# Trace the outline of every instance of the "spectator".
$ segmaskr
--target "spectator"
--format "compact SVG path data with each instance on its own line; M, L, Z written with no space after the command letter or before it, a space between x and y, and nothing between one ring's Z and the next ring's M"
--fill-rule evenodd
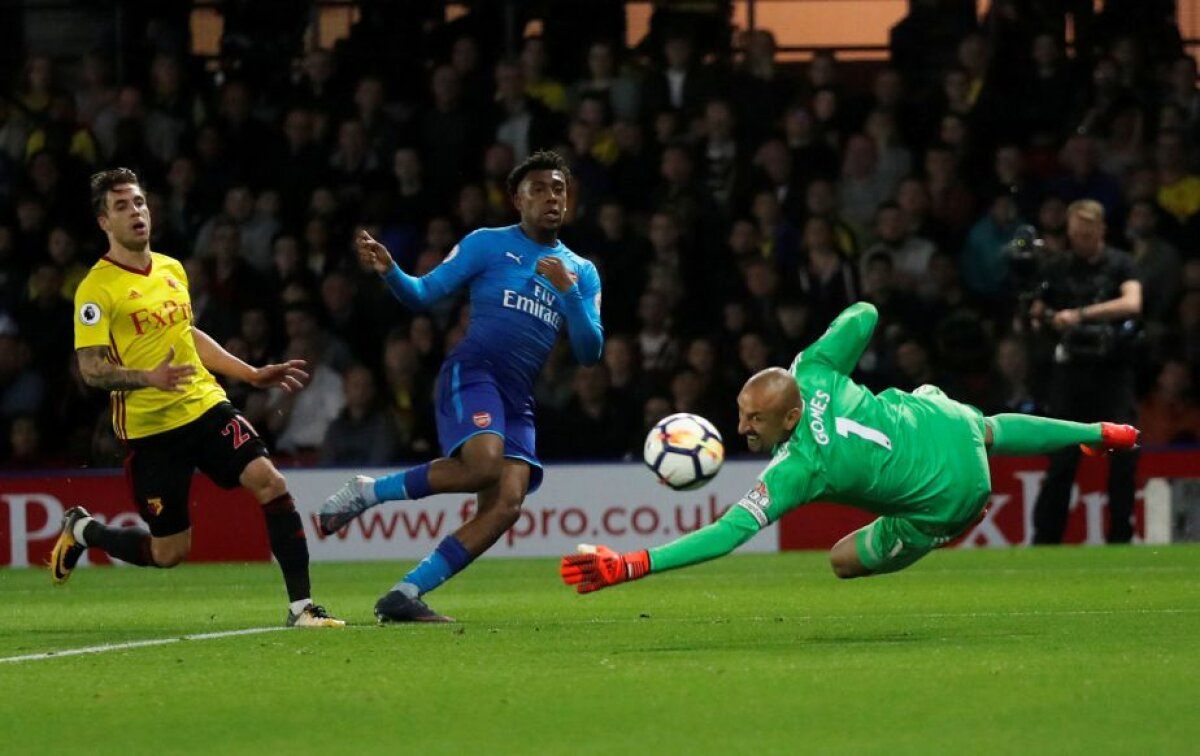
M705 105L703 122L704 136L699 146L702 181L706 191L723 211L728 215L735 191L741 179L740 171L742 159L737 142L734 138L736 120L729 103L720 99L713 99Z
M810 304L810 317L815 331L822 332L845 307L858 300L858 282L854 268L834 244L833 228L827 219L814 215L805 223L803 241L806 264L799 271L799 284Z
M325 360L318 342L311 337L298 335L292 338L284 352L287 359L305 359L310 379L304 391L292 393L277 389L271 389L267 429L276 437L275 447L281 452L297 456L300 460L314 461L318 456L332 424L342 411L346 402L342 376Z
M961 175L951 146L938 142L927 148L924 160L925 179L931 201L929 214L946 226L951 245L962 239L970 225L974 211L975 197Z
M1013 412L1025 414L1039 414L1039 403L1034 394L1031 378L1028 351L1024 342L1013 335L1001 340L997 346L995 358L995 365L989 399L983 408L989 414Z
M374 375L369 368L356 364L343 373L344 406L337 418L329 425L320 448L320 462L324 465L359 466L380 466L394 460L396 442L394 429L387 415L380 411Z
M629 410L638 407L645 392L645 387L641 382L640 362L636 342L628 335L617 333L607 338L603 355L603 362L608 375L608 393L614 403Z
M347 273L333 270L322 279L320 292L331 335L339 341L347 345L353 358L373 368L378 366L378 346L383 340L381 329L385 324L376 314L370 313L364 305L364 300L358 296L356 283Z
M179 156L188 134L199 114L204 113L204 103L188 90L179 58L166 54L158 54L151 61L149 83L144 99L146 110L145 131L149 150L159 162L165 165Z
M491 127L488 133L495 141L508 145L513 151L515 161L520 162L535 150L556 143L561 130L557 120L543 104L526 93L526 83L521 65L514 61L502 61L495 67L496 101L489 119Z
M979 220L970 230L962 253L961 270L964 283L973 294L986 300L994 301L1002 292L1007 281L1009 266L1009 256L1006 250L1021 222L1014 198L1006 192L1000 192L992 200L988 214Z
M1158 175L1158 185L1157 198L1159 205L1171 215L1177 223L1184 226L1200 209L1200 176L1189 170L1190 162L1186 149L1184 135L1178 131L1164 130L1157 137L1154 155L1154 160Z
M41 410L45 389L44 380L32 365L32 352L28 342L20 333L16 321L9 315L0 313L0 420L10 420L16 416L37 414Z
M465 176L469 176L478 164L484 138L479 126L480 118L463 104L460 75L448 64L433 69L430 79L432 103L418 118L417 133L420 154L426 164L438 168L426 175L436 201L445 203L456 187L456 181Z
M30 415L20 415L13 419L9 426L8 437L8 453L0 464L0 469L11 470L33 470L60 467L62 463L58 456L43 449L42 436L37 418Z
M112 82L111 66L107 57L97 50L92 50L82 55L79 76L79 83L74 92L74 108L81 122L85 124L92 124L97 114L113 104L116 97L116 90Z
M737 119L739 139L744 144L759 144L771 134L771 125L778 122L795 93L793 84L781 71L776 61L777 46L775 37L770 30L754 29L743 32L743 59L735 69L730 87Z
M1021 112L1027 134L1047 134L1056 139L1063 131L1069 110L1063 106L1074 101L1077 96L1076 82L1065 60L1058 38L1048 32L1041 32L1034 37L1031 47L1031 75L1021 86L1023 107Z
M902 140L895 114L890 110L879 108L869 114L864 124L864 132L874 143L876 158L875 173L885 188L887 197L893 196L900 181L912 171L912 153Z
M805 214L802 218L801 229L807 224L802 222L815 217L824 219L830 227L835 248L848 257L856 257L860 247L859 241L853 229L841 216L837 205L835 184L831 181L822 179L813 179L806 188L804 198L804 208Z
M1185 362L1173 359L1166 362L1159 373L1152 393L1139 406L1139 419L1143 445L1150 446L1177 443L1200 443L1200 406L1195 398L1192 368Z
M1002 191L1012 195L1017 204L1018 212L1025 218L1035 218L1042 199L1043 192L1039 182L1030 177L1027 172L1024 158L1017 144L1007 143L999 146L995 151L992 166L993 193L997 193Z
M427 374L423 372L418 351L411 341L400 331L394 331L384 340L383 359L384 393L389 410L387 415L394 426L399 455L409 458L423 457L436 452L436 433L432 400L432 384Z
M615 47L610 41L598 40L591 44L587 57L587 75L572 86L568 101L573 110L586 95L601 95L606 99L610 111L616 119L632 121L638 119L641 93L637 80L621 71Z
M223 342L235 332L238 308L225 299L214 294L212 287L213 269L212 262L192 257L183 261L183 265L188 277L188 286L194 324L219 342Z
M270 171L276 179L275 185L281 193L282 208L281 214L287 225L294 225L303 217L308 199L316 186L326 179L329 168L317 139L316 128L316 118L312 111L301 107L295 107L288 110L284 116L282 126L283 141L272 150Z
M888 202L881 205L876 213L874 229L875 243L868 248L864 256L864 263L877 254L883 253L890 258L897 286L914 292L924 279L931 259L937 249L930 240L911 234L909 224L904 212L897 204Z
M669 33L663 44L663 55L665 66L660 70L654 70L643 82L643 94L642 113L648 115L669 111L689 117L699 112L702 104L709 99L712 89L708 75L695 59L693 41L687 33L675 30Z
M568 110L566 89L562 83L548 74L548 61L545 42L540 36L530 36L525 39L520 54L520 66L524 79L526 93L551 111L562 113Z
M331 368L337 373L341 373L354 363L353 355L346 343L328 330L322 323L317 309L312 302L296 302L287 306L284 311L284 333L289 344L295 342L307 348L311 348Z
M897 332L914 333L922 329L925 313L914 289L898 284L893 258L884 251L868 254L863 267L863 299L875 305L879 313L877 330L886 338L894 338Z
M784 142L792 157L787 164L787 180L778 185L802 186L815 179L833 180L837 175L839 170L839 156L837 150L821 138L816 129L816 124L809 108L795 103L787 109L784 116ZM796 191L796 207L801 206L800 193ZM769 171L770 166L764 163L763 168ZM762 144L770 144L770 139ZM793 181L792 172L796 175Z
M838 203L842 216L850 225L858 239L869 239L876 211L891 193L892 189L887 179L881 175L878 169L878 157L874 140L863 134L853 134L847 141L841 175L838 187Z
M672 334L672 324L666 300L662 294L653 290L648 290L642 294L638 307L638 316L641 326L637 336L638 350L642 357L641 368L649 376L659 379L677 363L679 346L677 340Z
M17 327L20 332L27 335L25 341L29 351L32 366L56 385L62 378L61 366L63 355L73 352L73 338L72 331L73 313L72 300L64 296L63 274L60 269L49 263L41 263L34 268L30 276L28 299L16 312Z
M1149 200L1140 200L1132 205L1126 220L1125 235L1132 253L1136 272L1143 289L1143 318L1150 323L1160 326L1168 319L1178 300L1183 280L1183 266L1178 250L1157 234L1158 208Z
M573 395L557 416L557 430L552 433L553 443L546 443L546 453L561 458L601 460L622 458L637 443L636 414L629 414L626 409L608 400L608 371L602 363L588 367L582 366L576 367L572 380Z
M1060 154L1062 169L1059 175L1049 182L1048 191L1068 203L1081 199L1094 199L1100 202L1108 215L1116 214L1121 208L1121 193L1119 185L1114 177L1102 171L1099 166L1099 153L1095 138L1085 133L1077 133L1069 137Z

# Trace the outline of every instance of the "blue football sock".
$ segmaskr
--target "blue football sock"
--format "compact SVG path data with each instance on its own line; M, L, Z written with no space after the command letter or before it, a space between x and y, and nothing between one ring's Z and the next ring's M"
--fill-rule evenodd
M462 543L453 535L443 539L434 550L393 587L392 591L400 591L413 598L417 597L434 589L470 564L473 558Z
M428 478L429 462L401 472L379 478L374 482L374 492L377 501L414 500L424 498L432 493Z

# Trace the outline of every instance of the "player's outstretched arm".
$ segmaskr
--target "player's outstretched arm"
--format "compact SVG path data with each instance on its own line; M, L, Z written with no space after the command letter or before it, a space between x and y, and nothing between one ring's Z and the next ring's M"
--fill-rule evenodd
M733 551L754 536L760 528L758 520L744 508L735 505L717 521L701 529L654 549L619 554L603 546L581 546L581 553L562 557L559 574L567 585L575 585L577 593L584 594L624 582L642 578L649 574L683 567L717 558Z
M88 386L109 391L126 391L144 388L157 388L164 391L180 392L196 369L190 365L171 365L175 352L173 347L169 349L163 360L151 370L127 368L117 364L112 358L110 349L106 346L80 347L76 352L81 375Z
M229 352L207 334L194 326L192 332L198 355L202 363L210 371L230 378L248 383L258 388L280 388L288 392L292 392L302 390L310 376L305 371L306 364L305 360L289 360L284 363L254 367Z
M870 341L878 321L878 312L872 304L865 302L859 302L845 309L831 324L824 334L797 357L798 362L807 362L812 361L823 362L842 374L849 374L854 369Z
M466 238L449 253L443 263L424 276L416 277L408 275L395 263L386 247L361 229L355 237L355 244L361 263L379 274L395 297L411 309L424 309L461 287L463 283L478 271L477 255L464 253L463 245L469 245L470 235Z

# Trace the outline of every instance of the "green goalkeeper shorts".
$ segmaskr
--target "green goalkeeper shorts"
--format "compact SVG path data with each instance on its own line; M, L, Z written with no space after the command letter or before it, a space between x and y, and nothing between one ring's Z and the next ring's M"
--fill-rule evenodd
M894 572L909 566L934 549L950 541L962 531L961 527L951 528L912 520L902 517L885 516L879 518L856 532L854 540L860 563L874 573Z
M984 448L985 425L982 414L975 408L950 399L936 386L921 386L912 393L914 400L933 403L945 419L935 418L941 425L929 425L931 434L951 441L951 447L940 452L943 479L951 483L951 490L926 502L923 512L905 516L882 516L855 533L855 545L860 562L874 573L894 572L909 566L934 549L954 539L976 523L990 500L990 480Z

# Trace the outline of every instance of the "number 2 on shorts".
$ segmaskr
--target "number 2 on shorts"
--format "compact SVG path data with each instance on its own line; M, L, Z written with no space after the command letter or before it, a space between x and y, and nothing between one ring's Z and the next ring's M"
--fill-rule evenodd
M835 430L838 435L845 438L852 434L882 447L890 451L892 447L892 443L889 437L877 429L868 427L848 418L842 417L835 417Z

